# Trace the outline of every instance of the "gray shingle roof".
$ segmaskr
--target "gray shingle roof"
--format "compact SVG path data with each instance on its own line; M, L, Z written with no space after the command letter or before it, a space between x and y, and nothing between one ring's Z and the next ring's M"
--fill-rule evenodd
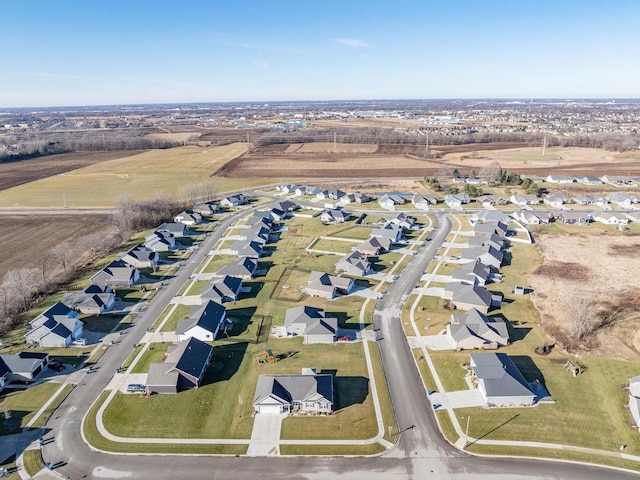
M479 381L483 382L487 396L499 397L500 396L519 396L534 395L525 379L521 373L506 354L502 353L480 353L476 354L470 354L472 369Z
M310 375L299 374L301 375L261 375L259 376L253 403L258 403L270 397L279 403L288 404L295 402L327 401L333 404L333 376L328 374Z

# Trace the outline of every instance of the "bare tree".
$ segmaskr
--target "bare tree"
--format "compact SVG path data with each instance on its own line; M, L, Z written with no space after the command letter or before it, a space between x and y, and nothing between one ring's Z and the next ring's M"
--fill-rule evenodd
M28 308L33 295L37 291L36 287L39 275L38 269L31 269L23 268L9 271L4 278L4 283L7 289L17 297L19 297L21 301L23 310Z
M69 242L64 242L59 244L50 251L50 254L53 262L63 270L65 278L69 278L75 269L74 259L76 258L76 253Z
M576 291L566 296L566 304L567 308L570 313L569 322L567 326L567 332L570 338L575 341L579 341L594 333L598 326L598 321L594 298L592 294L586 292Z
M494 162L484 167L479 170L479 176L486 179L491 182L494 182L500 180L502 176L502 169L499 163Z
M450 164L442 163L436 174L436 177L441 178L452 178L454 173L454 166L453 168Z

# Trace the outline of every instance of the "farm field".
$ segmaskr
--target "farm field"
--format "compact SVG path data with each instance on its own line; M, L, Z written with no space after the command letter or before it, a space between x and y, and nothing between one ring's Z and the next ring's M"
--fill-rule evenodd
M152 150L129 157L107 161L22 185L0 192L0 206L43 206L60 207L67 206L71 207L112 206L116 199L124 195L129 195L135 200L153 198L159 195L176 195L182 186L208 180L213 173L227 162L244 152L246 145L237 143L223 146L206 148L192 146L161 150ZM215 178L214 182L220 191L224 191L254 186L268 182L260 179L222 180Z
M637 284L637 272L640 267L640 235L594 234L590 232L602 225L591 225L571 234L543 233L536 235L536 241L545 265L530 277L529 284L534 290L533 297L545 323L558 326L568 325L574 308L571 292L583 293L603 305L605 300L629 309L620 314L611 325L601 331L597 337L597 346L592 353L609 358L618 358L630 361L640 361L640 330L637 325L640 315L633 307L637 303L636 294L630 292L631 287Z
M109 216L101 214L71 215L39 215L0 215L0 228L3 232L3 244L8 247L9 255L3 255L0 259L0 272L5 273L13 269L22 268L40 268L48 249L67 240L74 240L80 237L112 228Z
M290 144L285 151L284 154L299 153L337 153L368 154L375 153L378 148L378 144L360 144L338 143L334 146L333 142L313 142L311 143L306 143Z
M47 156L17 161L5 162L0 162L0 190L6 189L88 166L101 162L133 156L142 152L132 150L130 151L88 152L78 152Z

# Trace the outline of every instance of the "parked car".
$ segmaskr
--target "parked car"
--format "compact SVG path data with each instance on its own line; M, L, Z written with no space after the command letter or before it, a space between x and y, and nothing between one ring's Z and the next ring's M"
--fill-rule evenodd
M73 341L72 344L76 346L84 346L88 343L87 342L85 338L80 338Z
M127 387L127 392L130 393L142 393L146 392L147 388L146 385L140 384L129 384Z
M49 368L55 371L61 372L61 371L65 370L65 366L61 363L57 361L50 361L48 365Z

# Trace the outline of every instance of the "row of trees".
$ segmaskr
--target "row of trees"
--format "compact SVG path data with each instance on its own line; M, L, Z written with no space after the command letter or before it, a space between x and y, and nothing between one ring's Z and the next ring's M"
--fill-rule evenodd
M42 258L37 267L15 269L8 272L0 279L0 334L16 326L20 320L20 315L31 307L34 301L64 287L73 281L96 261L116 251L126 243L134 232L154 227L171 218L186 206L192 204L167 196L163 196L151 200L135 202L129 197L123 197L118 200L115 212L112 217L112 227L100 232L92 233L73 241L65 241L49 249ZM188 191L201 193L205 190L207 195L213 195L215 191L208 181L186 188ZM202 201L202 196L193 200Z

